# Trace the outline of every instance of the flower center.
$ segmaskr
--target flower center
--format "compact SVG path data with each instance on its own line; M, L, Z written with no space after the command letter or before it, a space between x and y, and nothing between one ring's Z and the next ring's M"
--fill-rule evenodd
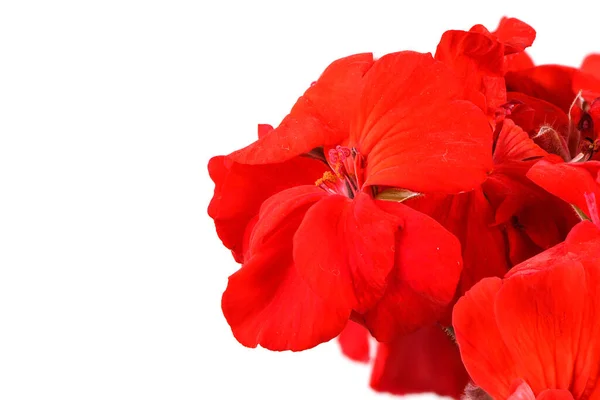
M364 163L364 159L356 149L338 145L327 152L326 160L331 170L324 173L323 177L316 181L315 185L321 188L331 194L337 194L352 198L361 190L363 182Z

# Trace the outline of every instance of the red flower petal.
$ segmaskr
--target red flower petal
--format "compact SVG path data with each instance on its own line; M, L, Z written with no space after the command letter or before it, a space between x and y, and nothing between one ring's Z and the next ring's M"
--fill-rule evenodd
M456 195L427 195L415 197L404 203L432 217L458 238L461 244L464 267L462 272L459 290L461 295L477 282L486 277L493 276L503 276L509 268L506 257L506 243L500 227L493 225L494 219L494 213L482 190L478 189L473 191Z
M361 325L350 320L342 332L338 337L338 341L342 350L343 354L352 360L365 363L370 360L369 349L369 339L370 335L367 329Z
M569 231L579 220L577 216L570 206L556 197L541 189L525 176L533 162L513 162L498 165L483 186L486 196L495 209L495 223L500 224L513 225L508 231L511 248L511 259L513 263L523 261L517 253L531 255L555 245L563 240ZM526 236L519 235L511 229L515 228ZM514 240L524 240L523 244L515 244ZM521 249L514 252L515 245ZM532 243L536 248L531 248Z
M524 52L516 53L510 54L505 56L505 67L506 71L517 71L526 69L533 68L535 65L532 59L528 54Z
M464 365L475 383L480 386L494 398L507 398L511 393L509 389L513 381L518 378L513 360L499 330L493 310L496 295L502 286L502 281L496 277L484 279L467 292L455 305L453 313L453 325Z
M258 345L271 350L291 350L296 351L308 349L334 338L343 329L350 314L349 310L340 310L330 305L314 294L296 271L291 255L291 246L274 245L264 251L254 255L241 269L230 277L228 285L222 299L222 309L236 339L245 346L254 348Z
M510 279L506 279L496 298L495 313L503 340L516 365L517 374L528 382L535 394L549 388L568 389L573 379L573 363L577 356L579 337L584 312L586 291L585 272L581 265L573 262L566 264L553 266L552 268L532 275L513 275Z
M537 396L536 400L574 400L573 394L567 390L561 389L548 389L543 391Z
M518 220L517 223L509 223L505 224L506 234L508 242L509 256L510 264L515 265L524 261L538 254L542 250L527 234L518 223Z
M584 60L580 69L574 74L573 81L573 90L576 92L582 91L583 97L590 101L600 97L600 54L589 54Z
M377 201L378 206L388 213L396 215L402 220L396 239L395 266L391 274L386 292L380 301L365 316L366 325L377 340L384 342L389 342L401 334L412 332L425 325L431 324L441 317L453 299L462 268L459 242L454 236L433 219L400 203L384 201Z
M493 159L495 164L501 164L510 161L521 161L533 158L539 158L548 154L532 141L526 132L509 119L505 119L503 123L493 154Z
M537 134L541 127L550 127L557 131L566 139L569 125L569 118L567 114L555 105L541 99L517 92L509 92L506 98L510 101L517 101L521 102L527 107L534 110L529 121L524 121L520 116L517 109L509 117L518 125L533 135Z
M312 159L298 157L280 164L251 166L228 161L225 156L216 156L209 161L208 168L211 178L215 183L215 191L208 208L208 214L214 221L219 237L227 248L231 249L236 261L243 262L243 239L246 228L252 218L258 214L259 208L263 201L272 195L283 190L294 186L312 184L323 175L327 167L322 163Z
M274 129L271 125L267 124L259 124L258 127L258 136L259 140L261 138L270 132Z
M363 76L373 63L372 54L359 54L336 60L326 69L318 80L298 100L292 109L279 126L252 144L229 155L233 161L249 164L260 164L282 162L304 153L310 152L315 147L340 144L349 134L350 117L355 113L364 82Z
M365 92L361 101L361 113L352 129L351 143L366 157L366 185L380 185L401 187L420 192L436 191L450 193L471 189L480 184L491 167L491 147L492 135L485 115L474 105L466 101L454 100L461 96L462 88L457 80L443 64L434 61L430 55L411 52L401 52L387 55L381 58L365 76Z
M436 50L435 58L449 66L453 73L461 79L463 87L469 95L469 99L478 105L485 111L491 113L502 104L506 102L506 91L503 78L504 72L504 46L489 33L481 33L473 31L468 32L456 30L444 32ZM483 102L476 97L483 98Z
M529 25L515 18L511 18L503 17L500 22L495 32L492 33L497 37L497 39L505 45L505 53L508 54L525 51L523 50L532 45L536 36L536 31Z
M600 54L589 54L584 60L581 66L581 70L586 73L591 75L600 80Z
M495 398L504 398L515 391L523 379L538 397L561 398L569 397L565 391L569 391L573 398L593 398L600 394L598 383L600 376L600 326L597 322L597 313L600 308L600 229L589 222L582 222L573 229L564 242L513 268L502 281L492 278L481 281L457 303L454 312L454 327L463 360L474 381ZM547 389L564 391L545 392ZM520 394L527 392L523 386Z
M282 192L267 200L261 209L261 216L253 230L247 259L241 269L230 277L227 288L222 297L222 309L236 339L242 344L249 347L261 346L271 350L291 350L295 351L307 349L329 340L338 335L345 326L351 310L336 308L318 297L301 278L293 262L292 253L293 236L307 209L323 195L314 191L315 187L299 187Z
M560 163L556 164L541 160L531 167L526 176L547 191L567 202L576 206L589 216L590 214L584 195L586 193L591 193L595 194L596 198L600 200L600 186L597 181L598 171L600 171L600 162L590 161L580 164L572 164Z
M385 291L389 274L394 264L394 251L395 233L398 228L398 220L380 209L368 195L360 192L354 200L338 195L328 196L320 201L308 211L294 238L294 259L302 276L318 295L329 302L344 308L351 308L361 313L373 306L381 297Z
M573 77L576 71L575 68L556 65L542 65L527 70L513 71L507 73L505 77L506 81L507 91L519 92L545 100L561 108L564 112L568 111L575 98L576 94L572 86Z
M397 395L432 392L441 396L460 397L469 379L461 360L457 346L439 326L432 325L423 328L413 333L399 337L391 343L383 343L379 345L371 378L371 387L377 391L391 393Z

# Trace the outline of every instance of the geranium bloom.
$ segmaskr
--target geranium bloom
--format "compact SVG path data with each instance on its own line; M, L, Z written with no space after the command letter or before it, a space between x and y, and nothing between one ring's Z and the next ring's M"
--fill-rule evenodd
M600 324L597 317L600 308L600 229L586 220L575 227L564 242L542 253L513 268L504 278L486 278L473 287L454 307L453 324L463 361L473 381L495 399L600 399L600 363Z
M462 87L445 66L426 54L402 52L388 55L374 62L370 54L358 55L335 61L299 100L279 127L264 134L253 144L228 156L212 159L208 167L217 186L208 212L214 219L220 237L244 266L230 278L222 300L222 308L236 338L244 345L253 347L257 345L276 350L303 350L332 338L341 332L350 317L366 325L378 340L391 340L399 333L412 331L437 320L452 299L462 266L458 241L431 218L398 202L377 200L389 188L400 188L415 192L454 193L472 189L481 183L491 167L491 131L483 113L470 102L462 100Z
M461 360L457 345L443 330L440 326L430 325L410 334L398 336L393 342L377 344L372 370L370 384L373 389L379 392L387 392L398 395L432 392L442 396L457 398L461 396L468 382L469 378ZM344 354L353 360L366 363L370 361L370 336L367 330L360 325L350 321L338 339Z
M430 215L458 237L461 242L464 265L458 296L483 278L490 276L503 276L509 268L527 258L564 240L568 232L579 220L568 205L538 187L526 177L527 170L538 160L549 155L542 149L510 118L511 114L504 83L504 76L512 57L522 53L535 39L535 31L525 23L511 18L504 18L495 32L491 33L481 25L475 25L469 32L456 30L445 32L437 47L436 58L448 65L462 82L465 94L486 111L495 130L493 148L494 167L481 186L472 191L455 195L428 194L407 200L406 204Z

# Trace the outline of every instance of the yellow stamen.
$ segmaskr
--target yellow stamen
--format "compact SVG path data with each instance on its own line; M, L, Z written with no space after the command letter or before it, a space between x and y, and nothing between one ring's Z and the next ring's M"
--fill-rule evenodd
M335 183L336 182L338 178L330 171L326 171L323 175L323 177L318 179L315 183L316 186L319 186L327 182Z

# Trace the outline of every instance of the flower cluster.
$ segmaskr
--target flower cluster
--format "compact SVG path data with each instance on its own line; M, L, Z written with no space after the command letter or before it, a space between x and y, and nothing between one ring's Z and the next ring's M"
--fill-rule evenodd
M600 399L600 78L600 55L588 56L580 68L535 64L524 50L534 43L535 29L517 19L504 18L493 33L479 24L467 31L453 30L443 33L434 55L408 51L395 52L375 59L372 54L357 54L334 61L297 101L279 126L258 125L258 139L245 148L210 159L208 170L216 188L208 210L219 236L241 268L230 277L222 299L222 311L236 339L244 346L297 351L306 350L337 337L345 354L353 360L369 362L371 345L376 343L371 384L374 389L397 394L431 392L453 397L508 399Z

